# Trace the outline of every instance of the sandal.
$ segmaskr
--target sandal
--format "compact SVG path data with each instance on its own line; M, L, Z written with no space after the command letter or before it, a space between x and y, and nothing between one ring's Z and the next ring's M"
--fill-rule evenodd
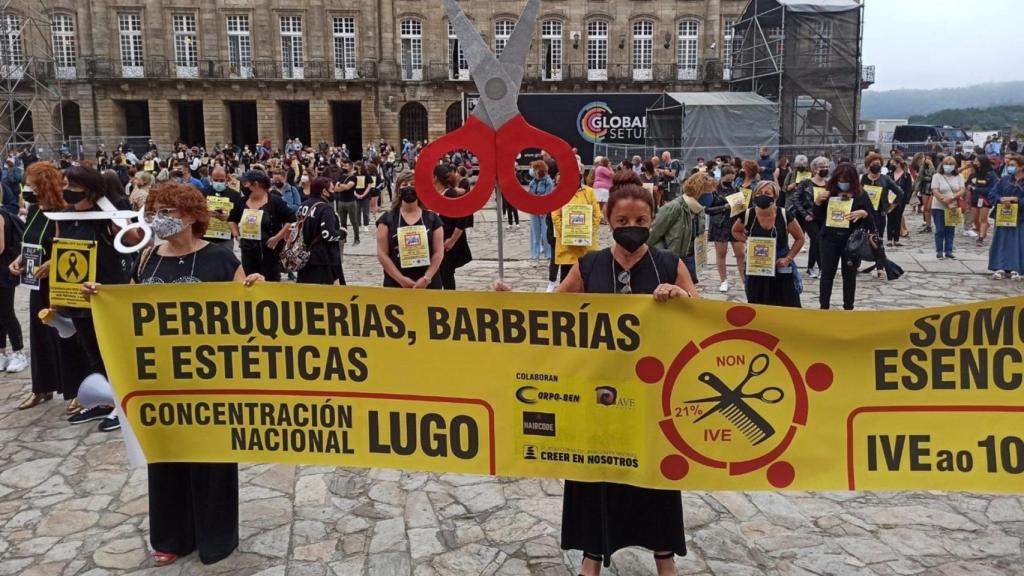
M154 551L153 556L153 563L154 567L160 567L172 564L177 561L177 555L173 553L157 551Z
M78 413L83 409L77 398L70 400L67 406L66 410L66 414L70 416Z
M53 396L52 392L48 393L33 393L16 408L19 410L23 410L35 407L44 402L52 400Z

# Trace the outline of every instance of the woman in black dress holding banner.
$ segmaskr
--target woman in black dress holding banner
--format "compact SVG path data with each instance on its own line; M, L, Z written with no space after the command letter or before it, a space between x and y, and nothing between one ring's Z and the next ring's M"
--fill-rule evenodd
M653 550L659 576L676 575L674 556L686 554L681 496L678 490L656 490L606 482L565 481L561 548L583 550L582 576L598 576L602 566L609 566L612 554L621 548L638 546ZM614 246L583 256L559 287L556 292L626 294L652 294L659 303L682 297L698 297L685 265L675 254L650 247L646 244L655 209L653 195L643 187L638 176L630 170L616 173L605 209L607 221L613 232ZM499 291L509 291L509 286L497 281L492 287Z

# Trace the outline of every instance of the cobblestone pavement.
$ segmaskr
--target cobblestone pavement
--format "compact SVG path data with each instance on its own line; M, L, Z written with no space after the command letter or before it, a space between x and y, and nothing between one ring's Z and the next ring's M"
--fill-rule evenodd
M129 470L119 435L98 433L93 426L71 427L65 423L59 401L20 413L14 408L30 388L27 373L0 376L0 575L63 576L229 574L271 576L573 575L581 558L558 549L561 483L553 480L513 479L285 465L242 466L240 549L226 561L205 568L194 555L163 569L150 568L145 470ZM683 495L690 555L676 561L681 574L748 575L921 575L938 576L1024 574L1024 496L928 492L889 493L691 492ZM935 262L929 237L914 235L909 245L892 256L908 270L906 278L890 283L861 276L857 307L876 309L917 307L1024 294L1024 284L991 281L985 273L985 254L961 235L959 260ZM470 238L477 260L458 273L461 287L484 290L496 275L496 229L491 212L480 214ZM506 277L518 290L544 290L547 267L527 260L528 221L508 234ZM376 285L380 276L371 239L347 250L346 272L352 283ZM610 575L653 574L653 561L645 551L627 550L616 554ZM738 288L722 296L716 278L703 281L706 297L742 301ZM817 301L817 287L809 280L803 301L809 306ZM19 310L24 318L28 301L19 294Z

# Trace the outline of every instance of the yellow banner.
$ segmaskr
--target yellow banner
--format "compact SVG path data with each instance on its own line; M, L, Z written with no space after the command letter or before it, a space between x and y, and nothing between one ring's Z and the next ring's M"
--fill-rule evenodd
M650 296L510 294L310 286L221 284L216 286L106 286L94 300L93 309L101 348L119 399L149 461L277 462L621 482L650 487L716 490L882 490L924 489L1019 492L1024 488L1024 297L944 308L873 312L829 312L683 300L658 305Z

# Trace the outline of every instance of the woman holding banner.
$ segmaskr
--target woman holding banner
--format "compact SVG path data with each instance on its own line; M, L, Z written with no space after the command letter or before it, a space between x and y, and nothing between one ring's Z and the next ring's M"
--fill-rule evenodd
M396 186L398 191L391 210L381 216L377 222L377 257L384 270L383 286L395 288L417 288L442 289L441 279L438 273L444 257L444 228L440 217L435 213L422 207L412 183L413 173L405 170L397 179Z
M772 181L762 180L753 190L753 207L746 211L743 219L734 221L732 235L746 244L748 261L746 292L748 303L801 308L798 269L795 260L804 243L804 235L796 218L784 208L778 207L779 186ZM758 258L759 253L767 254L767 258ZM789 242L791 235L794 241L791 247Z
M621 548L639 546L654 551L658 574L662 576L675 575L674 555L686 555L681 497L679 491L648 489L619 484L565 481L561 548L582 550L584 554L581 572L584 576L597 576L603 566L609 566L612 554ZM659 303L682 297L698 297L685 265L676 255L647 245L655 209L653 194L642 186L640 179L631 169L615 175L606 206L606 217L613 234L614 243L611 247L583 256L558 288L557 293L651 294ZM498 291L510 291L510 286L496 281L491 287Z
M1003 178L998 181L989 194L989 200L996 215L996 226L989 258L989 270L993 270L993 279L1000 280L1008 278L1019 282L1024 274L1024 210L1021 206L1024 201L1024 155L1011 155L1007 157Z
M212 564L229 556L238 545L238 464L162 463L148 465L148 484L151 540L154 566L165 566L198 549L199 559L203 564ZM158 247L147 248L138 260L131 277L133 284L174 284L236 281L250 285L264 279L258 274L246 276L239 261L228 248L204 240L210 217L204 195L190 185L169 183L154 189L145 201L146 216L155 236L166 242ZM84 292L91 297L100 287L88 284Z
M31 289L29 295L29 341L31 350L30 365L32 380L32 394L17 407L25 410L51 399L57 391L68 401L67 416L78 414L80 407L75 399L78 385L87 374L83 373L86 362L81 348L75 338L61 338L56 330L43 323L39 316L40 312L49 308L49 286L50 258L57 225L44 216L44 212L56 212L64 210L67 206L62 197L64 182L62 173L52 163L38 162L32 164L26 172L27 187L22 195L28 205L27 224L21 240L22 246L39 253L32 263L32 277L38 280L38 289ZM22 277L25 273L23 258L20 254L9 267L11 274Z

